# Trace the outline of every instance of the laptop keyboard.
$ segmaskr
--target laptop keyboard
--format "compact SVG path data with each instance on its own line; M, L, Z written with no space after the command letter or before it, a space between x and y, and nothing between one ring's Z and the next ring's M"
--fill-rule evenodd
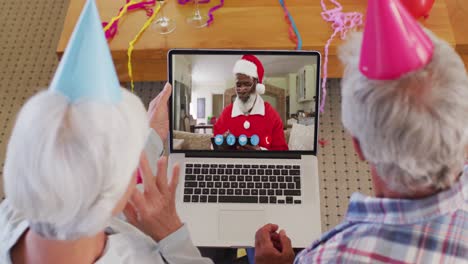
M265 165L253 164L249 165L245 164L213 164L185 163L185 180L183 201L189 203L249 203L272 204L301 204L301 170L299 165Z

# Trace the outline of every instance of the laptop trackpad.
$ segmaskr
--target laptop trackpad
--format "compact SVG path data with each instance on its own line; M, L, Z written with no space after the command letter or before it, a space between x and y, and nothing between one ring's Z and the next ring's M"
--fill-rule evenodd
M255 236L255 232L261 227L266 224L265 215L265 211L261 210L219 210L219 239L225 241L242 242L249 241L253 241Z

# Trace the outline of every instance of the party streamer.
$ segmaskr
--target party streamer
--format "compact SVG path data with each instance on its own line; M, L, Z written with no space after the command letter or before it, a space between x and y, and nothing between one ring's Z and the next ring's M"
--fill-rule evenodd
M138 2L127 0L125 1L127 2L125 6L119 9L119 14L115 17L113 17L109 23L105 22L102 23L104 28L106 38L109 40L113 38L117 32L118 30L118 23L119 21L127 12L132 11L143 9L145 9L148 17L151 17L153 13L153 9L151 7L155 5L156 0L151 0Z
M128 70L129 76L131 83L131 90L133 93L134 89L133 73L132 68L131 57L134 47L134 46L139 39L143 33L151 24L156 17L156 16L159 12L162 4L158 4L152 15L145 23L133 40L129 43L129 47L127 52L128 58Z
M178 0L178 3L184 5L190 2L193 2L193 0ZM198 3L201 4L209 3L211 1L209 0L199 0Z
M208 26L212 24L214 20L213 13L217 10L224 6L224 0L220 0L220 4L217 5L211 8L208 13L209 19L207 20Z
M321 14L323 19L328 22L332 22L333 33L327 42L325 46L324 64L323 69L322 92L322 98L320 106L320 112L324 113L324 110L327 92L326 89L328 70L328 59L329 47L332 41L339 32L341 39L345 39L348 31L359 26L363 24L363 15L358 12L342 12L342 5L335 0L330 0L336 7L333 9L327 9L324 0L321 0L321 4L323 11Z
M285 14L285 18L289 26L288 32L289 30L289 36L292 41L296 44L296 49L301 51L302 47L302 39L300 34L294 21L294 20L288 10L284 1L285 0L279 0Z
M289 26L288 30L288 34L291 41L296 44L296 50L298 47L298 39L296 34L295 33L294 28L293 28L291 23L289 19L289 12L286 10L284 10L285 19Z

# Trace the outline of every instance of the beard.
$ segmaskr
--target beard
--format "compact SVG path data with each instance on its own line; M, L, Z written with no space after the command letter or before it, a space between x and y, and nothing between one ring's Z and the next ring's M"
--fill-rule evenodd
M237 97L236 100L238 100L238 104L240 108L241 111L245 114L249 112L253 107L256 100L257 93L252 93L248 96L250 97L244 102Z

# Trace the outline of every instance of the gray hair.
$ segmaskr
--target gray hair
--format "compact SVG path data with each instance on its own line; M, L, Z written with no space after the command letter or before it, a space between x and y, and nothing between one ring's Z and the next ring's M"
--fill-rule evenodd
M6 196L14 208L29 221L31 229L48 239L69 240L98 233L106 227L118 202L122 198L130 183L132 175L136 168L149 130L145 109L140 99L123 88L123 99L119 104L115 105L85 101L70 104L65 96L48 90L43 91L32 97L20 111L8 145L4 171Z
M422 69L405 75L399 79L387 81L369 80L359 70L359 62L363 33L352 33L346 44L341 47L339 54L345 66L345 72L342 82L342 120L345 127L352 135L358 139L365 158L376 168L378 174L392 191L411 194L423 190L440 190L450 187L456 179L456 174L462 171L465 158L465 148L468 143L468 78L463 62L453 49L446 43L427 30L427 33L434 43L435 49L431 62Z

